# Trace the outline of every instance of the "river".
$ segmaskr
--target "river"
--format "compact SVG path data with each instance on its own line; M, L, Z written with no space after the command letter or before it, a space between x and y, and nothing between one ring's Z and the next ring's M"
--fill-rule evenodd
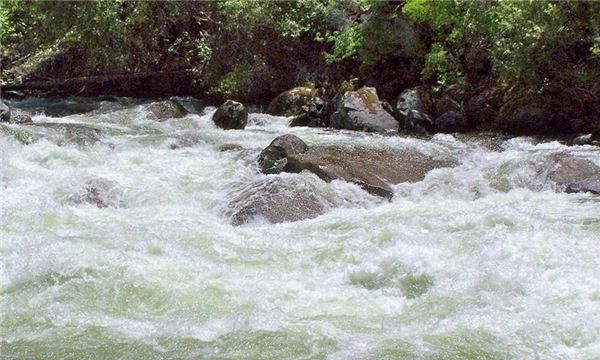
M26 99L9 103L33 113L37 126L1 124L0 225L1 359L600 359L600 197L591 194L563 192L526 164L542 163L553 153L570 153L600 164L600 149L592 146L565 146L555 141L537 142L525 136L497 141L497 148L469 136L436 135L430 139L287 126L289 119L252 113L246 130L220 130L210 121L215 108L208 107L182 118L160 122L150 119L145 105L129 99L111 101ZM442 154L456 159L457 167L432 170L422 182L396 184L391 202L369 194L358 186L338 180L327 184L311 173L264 175L258 173L255 157L276 136L292 132L311 145L358 146L375 149L408 149L434 156ZM241 190L257 182L274 179L312 193L327 210L316 218L273 225L258 217L240 226L231 226L230 203ZM90 112L70 114L70 109L85 105ZM240 145L226 152L219 148L226 143Z

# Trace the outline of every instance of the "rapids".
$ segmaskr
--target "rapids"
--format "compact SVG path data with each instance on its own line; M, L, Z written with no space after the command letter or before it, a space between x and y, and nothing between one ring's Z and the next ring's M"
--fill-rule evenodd
M287 126L290 119L253 113L245 130L220 130L210 121L215 108L208 107L182 118L159 122L147 118L146 104L126 98L119 101L71 99L56 100L28 99L8 104L32 113L35 126L0 124L0 226L1 358L8 359L600 359L600 198L596 194L566 193L524 164L533 161L543 165L546 157L563 151L600 163L600 149L590 146L568 147L554 141L538 143L527 137L499 140L491 147L489 137L437 135L430 140L405 137ZM451 156L459 166L434 170L421 182L398 184L391 202L371 195L356 185L340 181L325 183L311 173L259 175L254 158L274 137L291 132L311 145L335 144L380 149L410 149L434 156ZM258 218L240 226L232 226L228 205L246 186L273 179L312 193L325 206L325 214L311 220L273 224ZM222 152L223 144L239 145ZM189 110L200 105L187 102Z

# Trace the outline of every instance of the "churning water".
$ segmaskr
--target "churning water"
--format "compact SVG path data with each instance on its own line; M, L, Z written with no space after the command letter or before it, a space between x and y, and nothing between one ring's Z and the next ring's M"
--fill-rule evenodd
M590 146L565 147L557 142L536 143L524 137L501 141L496 149L475 138L438 135L428 141L408 137L287 127L289 119L252 113L246 130L219 130L211 123L212 108L205 108L201 114L160 122L149 119L145 104L130 102L75 102L92 108L85 114L52 113L50 105L69 108L67 100L50 104L30 99L14 104L38 113L33 117L38 126L1 124L0 223L1 359L600 359L600 199L597 195L564 193L527 163L542 164L551 154L567 152L600 163L600 150ZM387 202L343 181L326 183L310 173L259 175L254 158L274 137L292 132L311 145L355 145L376 149L405 149L435 156L452 156L459 164L454 168L433 170L422 182L396 185L394 200ZM243 188L266 179L277 180L313 193L326 208L325 213L313 219L272 225L258 218L238 227L230 224L229 204ZM223 144L238 144L229 151L219 151Z

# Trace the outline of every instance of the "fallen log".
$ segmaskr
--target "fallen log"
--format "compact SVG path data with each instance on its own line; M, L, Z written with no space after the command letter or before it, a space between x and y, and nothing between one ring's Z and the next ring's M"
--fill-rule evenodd
M147 96L168 93L170 88L175 92L183 86L189 86L191 82L180 81L184 77L190 78L193 76L191 71L187 70L180 70L167 72L163 71L159 72L148 72L129 74L119 74L97 75L67 78L57 78L46 80L31 81L15 84L4 84L0 85L0 93L11 91L37 92L48 93L56 95L97 95L103 93L109 93L117 95L134 96Z

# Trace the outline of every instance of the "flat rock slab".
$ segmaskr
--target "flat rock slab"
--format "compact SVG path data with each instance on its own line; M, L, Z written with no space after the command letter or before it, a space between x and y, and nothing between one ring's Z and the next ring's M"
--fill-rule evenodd
M331 181L335 179L340 179L358 184L367 191L375 195L391 198L393 194L392 185L407 182L417 182L423 180L426 174L433 169L457 165L454 160L448 159L439 159L414 151L404 150L392 151L358 148L327 147L310 149L307 153L289 156L285 171L292 172L299 172L305 170L311 171L325 181Z

